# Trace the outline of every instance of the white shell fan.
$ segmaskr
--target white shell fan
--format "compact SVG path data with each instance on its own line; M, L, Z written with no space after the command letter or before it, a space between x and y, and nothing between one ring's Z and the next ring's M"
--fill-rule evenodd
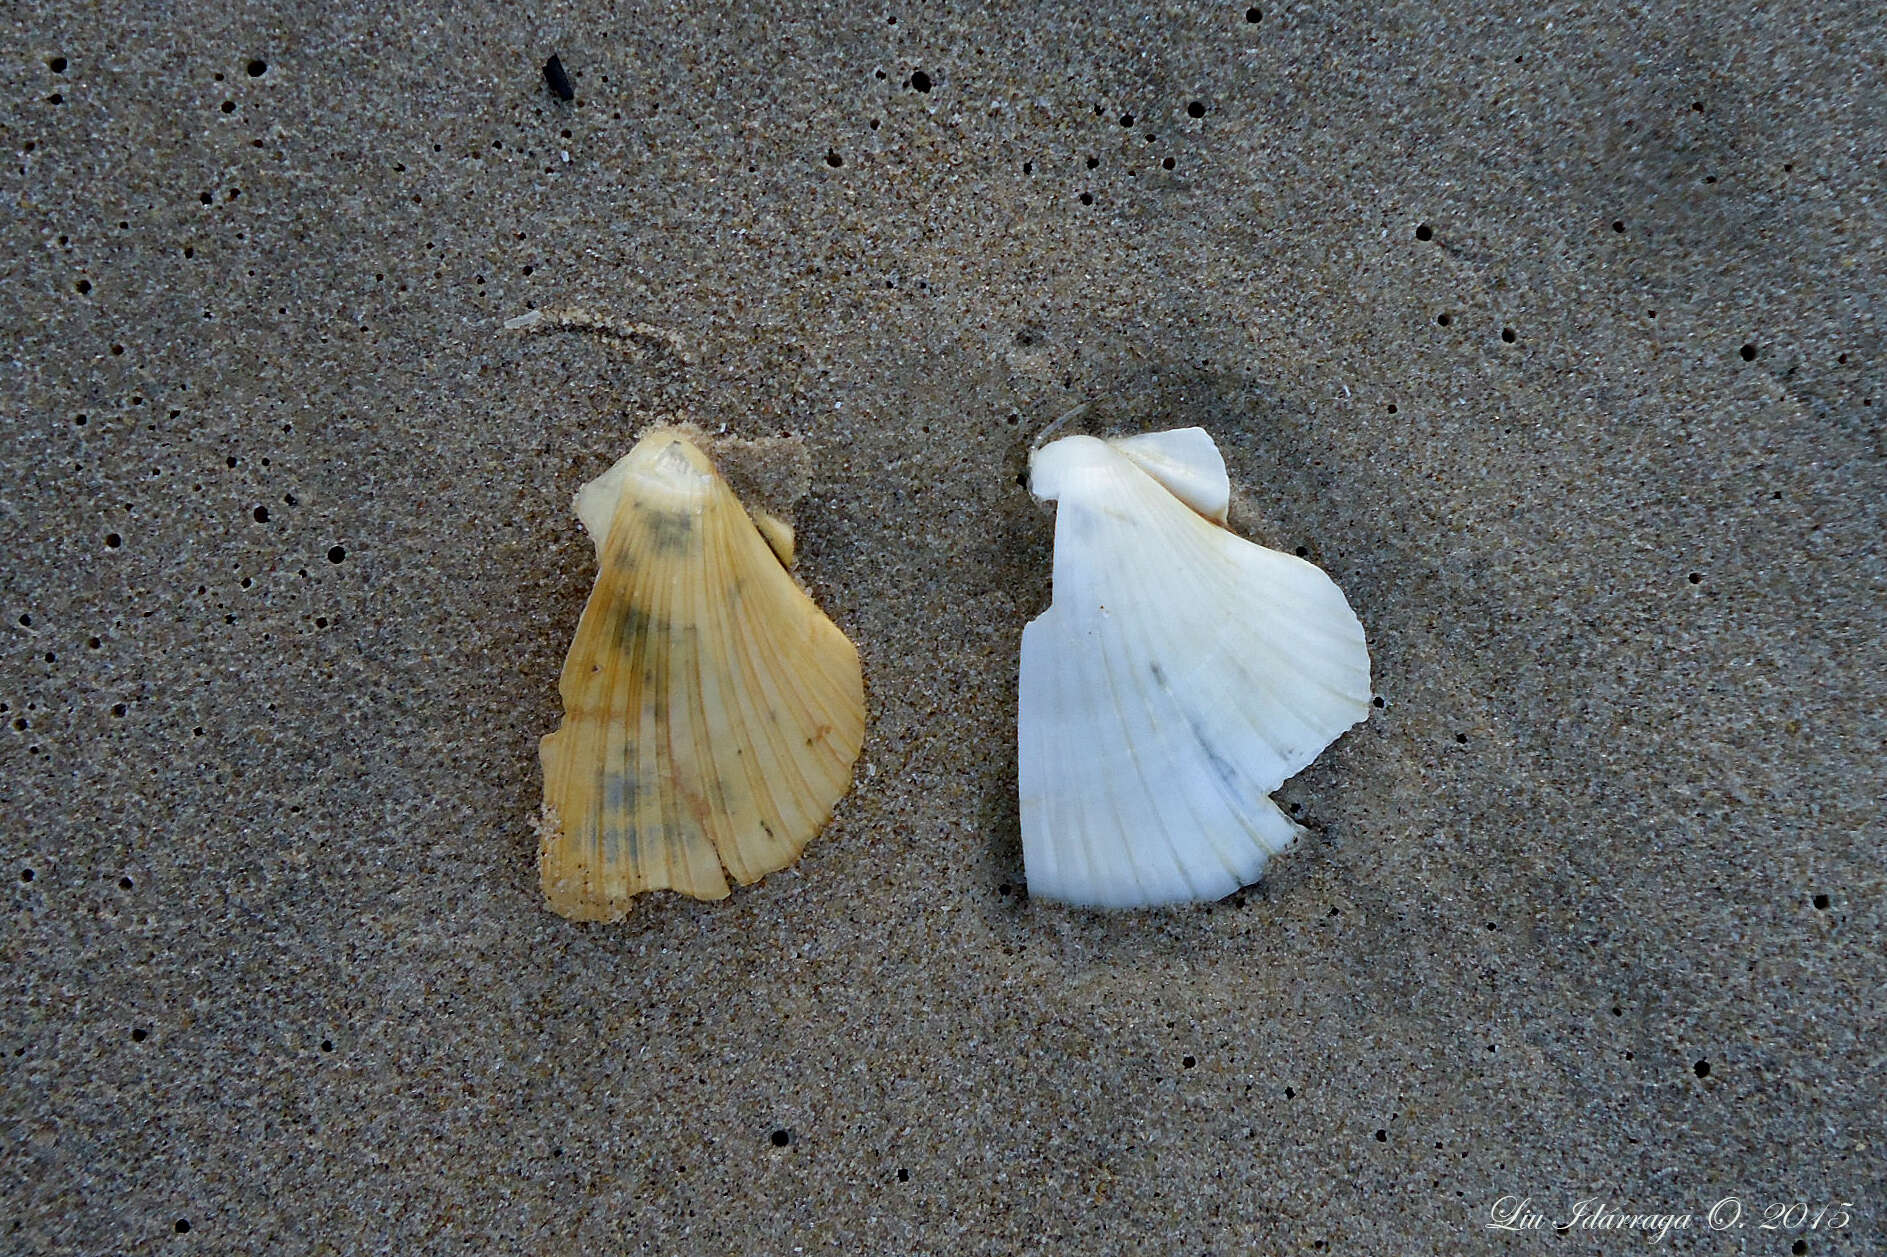
M1029 468L1035 496L1057 502L1052 603L1022 634L1018 733L1020 816L1030 896L1093 907L1132 907L1218 899L1258 879L1270 855L1288 845L1300 828L1267 796L1370 710L1369 661L1361 626L1335 582L1312 564L1241 539L1224 528L1230 480L1211 436L1197 427L1114 440L1071 435L1033 452Z

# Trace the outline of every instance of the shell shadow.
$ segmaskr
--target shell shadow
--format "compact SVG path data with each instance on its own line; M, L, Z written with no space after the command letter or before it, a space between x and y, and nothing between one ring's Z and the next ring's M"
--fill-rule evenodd
M1003 476L1010 489L989 546L988 562L1021 614L1002 626L995 640L1001 680L992 686L998 706L1001 751L985 757L977 822L985 839L981 853L981 885L995 890L995 902L1017 904L1026 900L1017 790L1018 772L1015 726L1019 684L1018 666L1022 626L1048 604L1054 521L1052 512L1034 501L1027 488L1027 470L1032 432L1024 432L1011 441L1004 452Z

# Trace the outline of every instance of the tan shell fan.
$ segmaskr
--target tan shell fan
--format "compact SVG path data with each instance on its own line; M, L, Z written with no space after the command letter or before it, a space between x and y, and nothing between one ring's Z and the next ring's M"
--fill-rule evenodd
M825 823L850 781L865 729L862 676L856 649L786 572L792 531L768 516L765 536L703 452L680 430L658 427L577 496L576 510L597 544L599 572L560 677L564 723L539 744L546 789L538 859L542 888L554 911L576 920L619 920L642 891L667 888L704 900L730 893L723 870L744 885L792 863Z

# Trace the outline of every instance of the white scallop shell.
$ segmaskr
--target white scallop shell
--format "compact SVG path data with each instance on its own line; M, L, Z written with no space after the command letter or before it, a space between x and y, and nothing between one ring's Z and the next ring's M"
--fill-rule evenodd
M1269 857L1293 840L1299 827L1267 796L1367 713L1370 700L1369 662L1362 627L1335 583L1313 564L1245 541L1222 527L1230 492L1224 463L1208 433L1192 428L1110 441L1075 435L1038 449L1031 459L1031 490L1057 503L1052 604L1022 634L1018 736L1020 810L1030 896L1098 907L1145 906L1220 898L1258 879Z

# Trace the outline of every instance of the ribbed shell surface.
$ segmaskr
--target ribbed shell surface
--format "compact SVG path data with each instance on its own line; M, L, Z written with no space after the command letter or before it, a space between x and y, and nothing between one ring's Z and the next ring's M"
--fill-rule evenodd
M708 459L681 434L658 429L585 493L618 481L606 531L598 538L599 573L562 672L563 726L540 742L546 797L539 857L542 887L552 908L571 919L617 920L640 892L667 887L700 899L727 895L727 875L748 884L795 861L848 787L865 728L862 678L856 649L793 580Z
M1299 828L1267 796L1369 710L1369 665L1362 628L1336 584L1309 562L1252 544L1200 515L1109 442L1070 436L1039 451L1040 491L1057 497L1052 604L1022 634L1018 731L1020 812L1030 895L1088 906L1125 907L1219 898L1257 879L1269 856L1289 843Z

